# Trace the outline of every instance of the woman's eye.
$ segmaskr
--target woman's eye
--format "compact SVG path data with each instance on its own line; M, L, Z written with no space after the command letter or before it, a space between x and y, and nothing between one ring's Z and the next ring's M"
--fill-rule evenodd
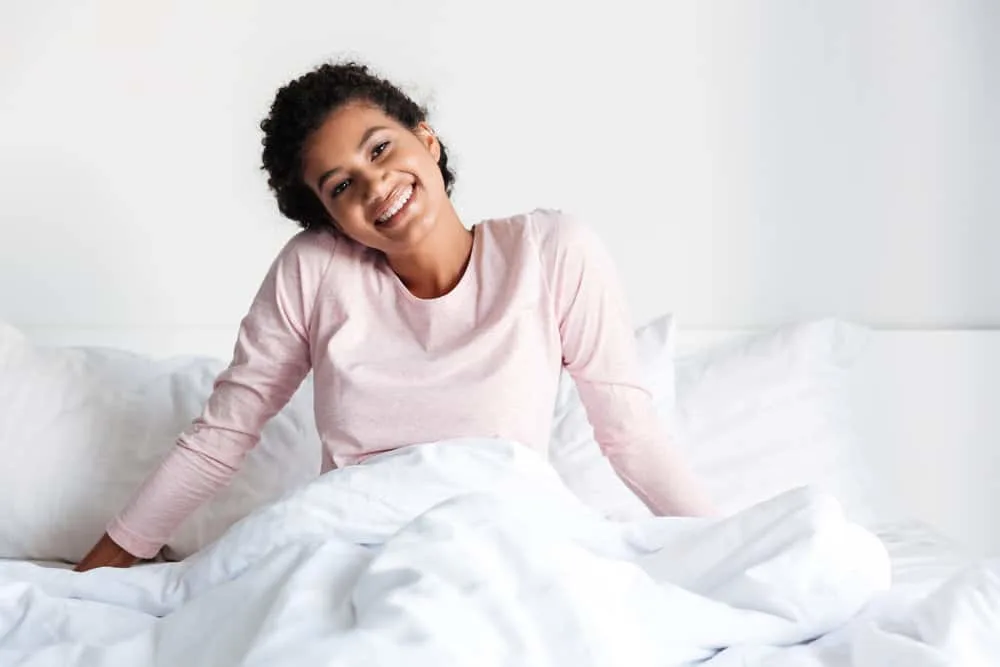
M350 182L350 179L346 179L335 186L331 192L331 197L335 198L347 188Z
M372 151L372 157L374 158L379 156L388 146L390 142L382 142L375 146Z

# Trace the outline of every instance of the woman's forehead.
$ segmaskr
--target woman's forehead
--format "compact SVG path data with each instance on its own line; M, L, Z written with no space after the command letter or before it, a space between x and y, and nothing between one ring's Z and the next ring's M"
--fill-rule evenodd
M313 135L316 140L331 141L340 140L349 143L375 126L399 126L398 122L376 106L362 102L353 102L342 106L330 113Z

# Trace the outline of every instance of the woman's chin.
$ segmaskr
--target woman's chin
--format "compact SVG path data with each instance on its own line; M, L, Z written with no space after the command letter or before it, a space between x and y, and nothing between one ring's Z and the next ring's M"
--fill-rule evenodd
M411 245L422 241L434 226L433 216L425 215L420 209L411 212L403 219L390 226L383 228L376 228L384 237L390 240L395 244L402 243Z

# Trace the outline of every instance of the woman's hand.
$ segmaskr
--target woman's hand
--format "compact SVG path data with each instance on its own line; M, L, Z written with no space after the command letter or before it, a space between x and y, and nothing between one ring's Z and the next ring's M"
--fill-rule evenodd
M111 539L109 535L105 533L101 539L79 563L74 567L74 571L81 572L100 567L129 567L141 560L121 547Z

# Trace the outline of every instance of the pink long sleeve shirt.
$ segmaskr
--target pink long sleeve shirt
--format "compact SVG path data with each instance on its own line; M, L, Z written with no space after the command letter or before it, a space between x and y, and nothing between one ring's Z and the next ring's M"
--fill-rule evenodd
M265 423L285 405L310 370L314 375L316 425L328 458L338 467L354 464L369 456L407 445L465 436L510 438L544 453L547 449L560 368L565 366L574 379L598 443L620 477L656 514L686 514L700 512L696 490L673 454L648 393L640 382L633 335L613 266L594 233L556 211L537 210L528 214L476 224L471 261L455 289L436 299L421 299L411 295L381 255L327 233L303 232L292 238L275 260L240 328L231 365L220 375L201 416L179 438L176 446L107 529L111 539L136 556L152 557L184 519L230 479L258 438Z

